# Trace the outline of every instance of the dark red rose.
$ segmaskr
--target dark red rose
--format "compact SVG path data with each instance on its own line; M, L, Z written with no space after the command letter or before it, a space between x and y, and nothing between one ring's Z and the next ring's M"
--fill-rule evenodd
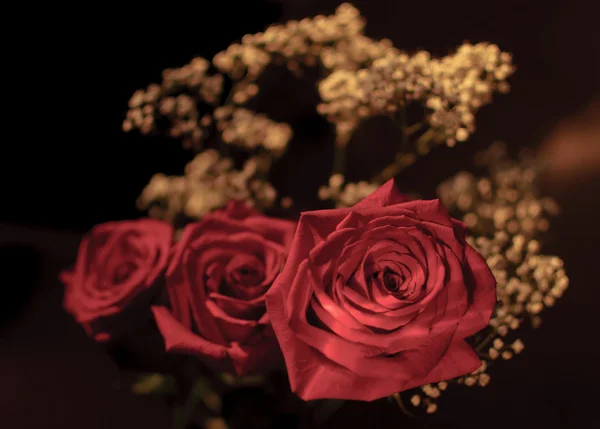
M465 242L466 230L462 223L451 219L439 201L409 201L396 190L394 182L390 181L353 208L302 213L285 268L266 296L268 313L284 355L292 389L303 399L333 398L359 400L373 400L414 387L456 377L479 368L480 358L463 339L487 326L495 304L495 280L484 259Z
M242 201L236 200L230 200L226 206L220 209L216 210L212 213L213 216L222 217L238 220L243 220L249 217L261 216L261 212L260 212L254 208L249 206ZM287 241L291 242L291 238Z
M207 216L199 222L187 225L175 247L166 275L166 283L170 301L170 309L159 306L153 307L154 316L168 351L197 355L216 369L243 375L269 369L272 363L281 360L281 354L266 313L264 297L283 266L295 229L295 223L263 216L257 212L243 207L243 203L233 202L225 209Z
M139 315L139 311L149 311L149 291L166 268L174 229L169 224L159 221L147 219L136 220L104 223L96 226L84 237L81 243L74 268L61 274L61 279L65 285L64 306L86 330L92 336L99 341L108 340L114 332L126 329L126 325Z

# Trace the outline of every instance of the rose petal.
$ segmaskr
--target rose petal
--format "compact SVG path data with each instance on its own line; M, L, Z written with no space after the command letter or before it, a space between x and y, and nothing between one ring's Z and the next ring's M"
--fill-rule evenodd
M257 321L237 319L228 315L228 314L213 301L207 299L206 304L206 308L219 325L220 329L224 337L227 342L243 342L251 335L258 325Z
M463 375L468 374L478 369L481 365L481 360L469 345L461 340L455 340L433 369L424 377L411 379L404 387L405 390L431 383L436 383L440 381L450 380Z
M362 377L341 365L336 364L319 352L294 336L289 328L285 307L285 298L280 293L284 290L281 282L277 281L275 286L267 295L267 304L272 321L272 325L283 352L291 384L292 390L305 400L329 398L370 401L384 397L403 390L408 383L405 379L387 376L380 378Z
M238 298L222 295L218 293L209 293L208 298L213 301L229 315L237 319L252 320L256 320L262 316L265 310L264 295L251 300L242 300Z
M457 337L464 338L474 334L484 328L488 325L496 303L496 282L494 277L484 258L471 247L466 245L466 265L464 273L466 286L468 295L469 308L462 318L457 331Z
M209 363L213 364L217 363L221 365L228 363L228 357L227 348L222 345L213 343L201 337L194 334L173 317L173 316L167 308L153 305L152 310L158 328L162 335L165 342L165 347L167 351L173 351L198 355L207 358Z
M406 202L410 200L407 196L399 192L395 184L394 179L390 179L376 190L354 206L353 209L380 207L385 207Z

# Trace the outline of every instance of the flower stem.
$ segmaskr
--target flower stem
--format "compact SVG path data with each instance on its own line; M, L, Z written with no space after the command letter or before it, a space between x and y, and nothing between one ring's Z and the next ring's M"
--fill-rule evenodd
M187 399L183 405L175 408L174 412L172 429L187 429L187 428L192 420L194 412L198 406L202 404L208 409L214 412L220 407L220 401L215 402L215 399L218 399L211 390L208 380L201 378L196 381L196 382L190 392Z
M402 105L400 108L394 121L399 130L401 139L400 148L396 154L395 161L387 166L372 178L370 182L380 184L394 177L403 169L414 162L409 149L410 144L409 135L413 133L421 127L421 123L414 124L409 127L407 123L407 114L405 105Z
M407 131L407 114L405 104L400 109L399 113L401 138L401 151L407 151L409 142Z
M491 340L497 336L497 334L494 329L481 343L480 343L476 346L475 350L476 352L480 352Z
M403 128L402 135L402 141L401 148L396 155L395 161L387 166L378 174L372 178L372 182L380 184L396 176L403 170L413 164L417 159L417 155L411 152L409 145L410 145L409 135L417 131L423 124L418 123L412 125L408 128ZM436 137L436 131L430 128L423 133L416 141L417 151L419 151L421 147L428 148L427 143ZM420 155L424 155L427 152L419 153ZM403 114L399 116L402 118Z
M408 137L409 136L413 134L423 127L423 123L421 122L417 122L405 128L405 133Z
M410 417L414 417L414 414L413 414L407 409L402 400L399 393L396 393L392 395L392 396L398 406L404 414Z
M346 153L345 155L346 145L335 144L334 158L333 163L332 175L335 174L339 174L343 175L345 168L345 161Z

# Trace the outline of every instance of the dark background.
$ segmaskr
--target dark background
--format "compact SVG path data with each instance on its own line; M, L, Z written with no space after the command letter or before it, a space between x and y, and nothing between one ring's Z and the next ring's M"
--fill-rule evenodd
M244 34L259 31L272 22L332 12L339 1L293 0L285 2L222 2L189 6L166 5L137 11L96 9L70 22L68 37L59 44L69 48L69 62L57 65L67 76L61 91L48 102L59 115L57 131L32 146L9 145L10 157L18 168L3 181L6 189L0 208L0 263L3 274L0 343L0 427L15 428L168 428L167 410L160 400L132 396L123 385L118 369L101 347L91 342L60 307L61 287L56 278L58 271L73 261L81 234L98 222L142 216L135 208L135 199L152 174L159 171L178 175L190 156L176 142L122 133L121 125L132 91L158 80L163 68L181 66L197 54L209 58ZM546 178L546 193L556 198L564 210L552 224L553 237L547 250L564 258L572 287L555 308L547 311L541 330L525 341L527 350L492 374L492 383L484 389L455 389L443 397L433 423L461 429L514 427L573 428L595 426L594 401L595 387L600 380L595 336L600 320L597 269L599 230L596 226L600 191L598 111L577 119L600 93L598 10L592 2L453 2L353 1L368 21L366 35L376 38L389 37L398 48L411 50L423 48L441 56L464 41L489 41L512 53L518 68L509 95L499 96L476 117L478 130L469 142L451 150L442 147L397 179L402 188L430 194L441 179L469 166L471 154L496 139L506 140L513 149L525 145L538 147L553 166ZM274 173L283 193L307 200L327 179L332 156L330 127L313 112L316 92L312 82L296 82L287 74L278 70L269 73L254 107L292 124L295 135L291 148ZM388 149L373 151L373 141L390 148L394 138L388 124L374 122L363 127L349 149L348 171L374 170L384 165ZM396 409L385 402L347 407L328 427L400 427Z

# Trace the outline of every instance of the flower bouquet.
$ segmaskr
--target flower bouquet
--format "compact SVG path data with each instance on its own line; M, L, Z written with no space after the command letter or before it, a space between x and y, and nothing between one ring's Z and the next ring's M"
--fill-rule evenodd
M439 184L435 200L401 193L402 183L393 179L440 145L453 146L468 139L475 129L475 114L498 92L507 92L509 76L514 72L511 55L488 43L464 44L453 53L439 59L424 51L408 53L395 48L389 40L374 40L364 35L365 21L353 6L344 3L332 14L269 26L264 32L246 36L212 59L196 58L181 68L164 70L161 82L133 93L123 125L124 131L175 138L196 154L180 176L154 175L137 201L149 217L97 225L83 240L74 267L61 275L65 286L64 306L91 337L122 356L136 375L131 387L138 394L162 394L173 407L173 428L314 427L324 424L345 401L371 401L388 398L406 415L417 416L437 411L437 398L454 384L483 387L490 382L489 368L496 362L510 359L525 348L518 334L524 324L540 325L540 312L560 298L569 284L560 258L542 254L539 239L549 226L548 218L559 210L552 200L540 196L535 185L540 167L531 153L512 160L500 144L494 144L476 157L474 167L481 175L461 172ZM264 71L271 66L285 67L301 79L311 68L319 70L317 111L335 128L335 158L329 181L318 190L318 205L301 210L291 196L279 196L269 174L293 140L293 128L250 109ZM374 117L385 117L400 129L394 161L360 182L346 182L346 150L360 126Z

